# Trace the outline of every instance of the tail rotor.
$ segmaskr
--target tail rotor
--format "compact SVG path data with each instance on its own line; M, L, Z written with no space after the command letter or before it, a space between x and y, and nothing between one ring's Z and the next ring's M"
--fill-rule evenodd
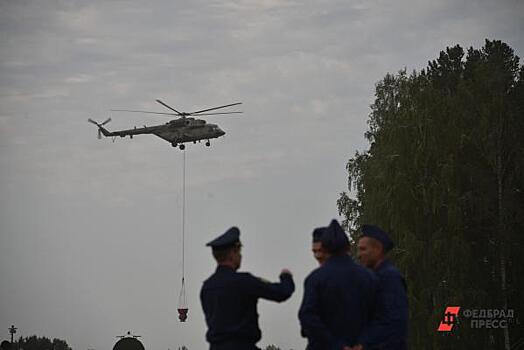
M111 121L111 118L106 119L104 122L100 123L99 123L94 120L90 118L89 117L88 122L89 122L97 126L98 128L98 139L101 139L102 135L102 127Z

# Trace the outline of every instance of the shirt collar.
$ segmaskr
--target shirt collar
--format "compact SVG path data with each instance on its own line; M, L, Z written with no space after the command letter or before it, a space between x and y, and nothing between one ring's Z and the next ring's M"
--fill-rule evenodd
M219 271L233 271L235 270L231 267L226 265L218 265L216 269L217 273Z

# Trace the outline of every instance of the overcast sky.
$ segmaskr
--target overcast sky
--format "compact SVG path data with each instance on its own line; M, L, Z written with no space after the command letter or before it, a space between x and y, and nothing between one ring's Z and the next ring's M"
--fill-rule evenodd
M244 247L243 270L275 281L282 267L293 270L298 289L289 301L282 304L260 301L259 310L263 337L259 347L273 343L285 349L304 349L297 318L304 278L316 265L310 253L311 229L337 217L336 199L346 188L345 161L357 151L368 148L363 136L376 82L389 72L421 70L447 46L482 47L485 38L504 40L520 55L524 54L524 6L522 1L406 1L177 1L18 1L0 0L0 339L8 338L7 327L14 323L22 336L35 334L66 339L75 350L111 349L118 336L129 330L141 336L146 349L164 350L186 345L191 349L205 349L205 324L198 297L202 282L214 271L215 265L205 243L234 225L239 226ZM207 147L201 144L187 146L186 280L190 319L184 324L177 322L177 307L181 276L182 152L152 134L113 142L108 138L96 140L96 127L86 122L89 117L102 121L111 115L110 130L164 123L169 119L158 116L108 112L113 108L165 111L154 99L159 98L180 110L189 111L241 101L242 116L212 116L207 121L219 124L227 134Z

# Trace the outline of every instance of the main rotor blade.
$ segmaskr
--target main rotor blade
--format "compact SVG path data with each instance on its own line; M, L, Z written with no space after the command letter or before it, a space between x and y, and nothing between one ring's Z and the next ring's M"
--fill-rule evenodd
M178 116L179 114L172 113L154 112L149 111L133 110L114 109L113 109L109 110L112 111L117 111L128 112L143 113L152 114L169 115L173 115Z
M156 103L157 102L167 108L177 113L181 116L185 116L185 113L182 113L171 107L160 100L158 99L156 99Z
M224 108L228 107L243 104L241 103L232 103L234 104L230 104L217 107L206 109L189 113L187 114L190 115L197 114L203 112L205 112L222 108Z
M240 114L244 112L236 111L238 112L225 112L209 113L195 114L191 114L191 116L196 116L194 117L209 115L216 115L233 114Z

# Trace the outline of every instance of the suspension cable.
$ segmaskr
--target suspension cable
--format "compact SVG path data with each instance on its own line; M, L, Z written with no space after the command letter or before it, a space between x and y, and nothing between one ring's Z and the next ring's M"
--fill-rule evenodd
M185 213L186 197L185 193L186 189L186 154L185 150L181 153L183 153L183 177L182 202L183 200L182 207L182 285L184 285L185 273Z

